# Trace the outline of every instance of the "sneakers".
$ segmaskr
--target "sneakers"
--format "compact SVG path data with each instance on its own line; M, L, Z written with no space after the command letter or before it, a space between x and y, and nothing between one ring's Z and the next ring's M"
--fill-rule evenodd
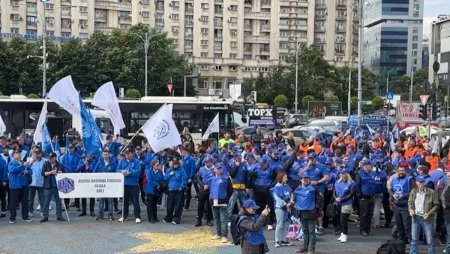
M347 241L347 235L343 234L340 240L341 243L346 243Z
M33 217L33 212L30 212L28 213L29 217Z
M316 234L319 236L323 236L324 235L324 231L323 227L319 227L317 230Z
M96 220L98 221L103 220L104 220L104 217L102 216L97 216Z
M174 221L170 222L174 225L180 224Z
M341 233L339 238L337 238L337 241L341 241L342 238L344 234L342 233Z
M267 229L268 231L272 231L273 230L273 226L272 225L268 225Z
M222 237L221 239L221 243L227 243L228 241L228 239L226 237Z
M135 222L138 224L141 223L141 219L140 218L136 218Z
M211 240L217 240L222 238L218 235L215 235L211 237Z
M60 218L57 218L57 221L65 222L67 220L62 217L58 217Z
M43 223L48 221L48 218L44 218L40 220L40 223Z
M28 223L31 223L32 221L32 220L28 218L28 219L23 220Z
M281 246L280 242L276 242L275 245L276 248L279 248Z
M227 226L228 224L228 227L231 227L231 222L228 222Z
M291 245L293 244L288 241L282 241L280 242L281 246L293 246Z
M14 224L15 222L15 220L11 220L10 219L9 224Z
M122 217L120 218L119 218L118 222L124 222L125 219Z
M108 216L108 220L110 221L114 221L114 217L112 216Z
M38 211L42 210L41 209L41 206L39 204L36 209Z

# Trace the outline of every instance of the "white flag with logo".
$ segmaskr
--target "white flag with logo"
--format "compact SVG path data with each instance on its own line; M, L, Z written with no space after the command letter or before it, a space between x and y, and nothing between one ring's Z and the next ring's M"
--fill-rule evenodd
M73 84L71 76L67 76L56 83L51 89L47 96L60 106L71 114L71 115L80 116L80 109L79 94L75 88Z
M6 126L0 114L0 135L1 135L5 134L3 133L6 132Z
M204 140L208 139L209 135L212 133L219 133L219 113L217 113L217 114L213 120L208 127L202 138L202 140Z
M175 147L181 144L181 139L175 124L172 118L172 112L173 104L165 104L146 122L142 128L142 130L153 150L156 153L165 149Z
M126 128L124 123L120 109L118 100L115 92L114 87L112 82L109 82L99 87L94 96L92 103L92 105L96 106L106 111L107 115L111 120L114 127L114 134L116 135L120 133L120 129Z
M45 100L40 114L36 128L33 136L33 140L36 144L43 141L43 127L46 122L47 112L48 114L47 107L47 100Z

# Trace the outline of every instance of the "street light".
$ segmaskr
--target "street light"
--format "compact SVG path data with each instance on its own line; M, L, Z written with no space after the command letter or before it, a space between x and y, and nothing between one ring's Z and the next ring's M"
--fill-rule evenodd
M295 108L295 114L299 113L298 112L298 54L299 48L301 44L300 42L297 42L296 47L296 63L295 80L295 100L294 104Z
M149 36L148 33L147 31L145 34L145 36L141 36L143 35L132 33L137 36L142 40L144 48L145 54L145 85L144 96L147 97L148 93L148 53L148 49L150 45L150 40L157 35L159 34L157 33L152 34L154 35Z
M414 74L414 63L415 62L411 61L411 79L409 95L409 102L412 103L413 94L413 90ZM411 58L412 61L413 56L409 52L405 51L405 54Z

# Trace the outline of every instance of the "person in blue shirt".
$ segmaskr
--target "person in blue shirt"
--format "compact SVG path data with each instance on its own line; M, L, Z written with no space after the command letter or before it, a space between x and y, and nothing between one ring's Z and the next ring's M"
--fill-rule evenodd
M274 216L275 217L273 206L274 205L272 197L270 193L270 188L275 184L276 174L274 170L269 167L268 163L269 159L268 156L263 156L259 165L254 172L254 195L255 201L257 205L265 208L267 204L271 211L268 222L268 231L273 229ZM256 212L259 214L262 212L262 208Z
M239 213L239 219L237 225L237 231L241 232L242 237L240 247L241 245L241 254L261 254L269 252L266 240L264 234L264 226L266 225L270 211L270 208L266 207L259 216L256 212L260 207L256 205L255 201L251 199L245 200L242 208Z
M348 220L353 210L353 197L355 193L356 189L356 185L349 174L349 170L344 168L345 169L341 169L338 175L338 179L334 185L334 191L333 195L337 206L337 215L339 218L339 228L341 232L340 236L337 240L343 243L347 242L348 236Z
M118 136L114 136L110 134L109 133L106 137L106 142L104 146L104 148L107 148L110 152L111 156L115 158L119 155L122 144L119 142L117 142Z
M149 164L145 164L146 158L145 152L142 148L141 146L136 146L135 149L135 157L140 163L139 185L139 191L142 203L145 205L147 205L146 194L144 190L144 185L145 171L147 166L145 165L151 165Z
M328 168L324 165L318 162L318 155L312 152L308 154L308 163L301 172L303 174L305 171L309 175L312 185L317 187L321 192L323 194L325 190L325 186L327 182L328 182L330 178L330 174ZM323 213L318 219L318 231L317 233L319 236L324 234L323 225Z
M121 172L124 176L124 187L123 210L123 216L117 221L121 222L125 221L129 214L129 207L130 199L133 204L134 214L136 223L141 223L140 209L139 198L139 177L141 170L141 165L139 161L134 157L134 153L133 148L129 147L124 150L125 157L120 160L117 166L116 172Z
M97 161L96 156L95 154L92 154L85 157L84 160L80 160L79 163L78 168L78 172L83 173L92 173ZM86 213L87 207L87 198L81 198L81 207L82 211L78 216L80 217L85 216L88 214ZM89 202L90 214L91 217L95 217L94 209L95 205L95 198L89 198Z
M0 210L0 218L6 217L6 212L5 214L6 208L6 195L7 191L8 171L8 156L2 153L1 155L0 153L0 201L1 205ZM7 152L6 148L3 152Z
M405 243L409 243L411 239L411 217L408 210L408 201L411 190L415 187L415 182L413 177L409 175L407 171L408 163L405 161L399 163L396 173L392 178L389 191L390 195L394 208L394 213L396 225L398 233L399 239L405 242Z
M144 186L144 190L147 196L147 214L149 223L154 223L159 221L157 214L157 204L159 199L160 187L161 189L160 182L164 179L161 171L162 167L158 161L159 160L152 160L150 167L146 167Z
M295 213L300 220L302 227L304 235L303 236L303 246L295 253L315 253L316 243L316 234L315 230L316 226L316 221L320 216L322 212L323 206L323 196L320 191L317 187L311 184L311 178L307 172L303 172L301 176L300 184L293 193L293 201L294 205Z
M300 180L300 171L307 165L307 161L305 158L305 152L299 149L296 153L292 153L289 158L287 162L284 165L284 171L286 171L288 175L288 184L292 189L296 189L298 187Z
M185 200L184 209L187 210L189 209L191 198L192 200L192 185L195 174L195 160L190 153L189 148L185 147L181 150L182 159L183 163L183 169L185 170L187 178L185 197Z
M281 157L282 153L280 153L276 150L274 150L270 152L269 167L273 168L277 174L280 170L281 172L283 168L281 161Z
M238 208L242 207L243 201L244 203L244 198L246 194L250 194L250 189L249 191L247 184L248 178L247 171L248 171L246 162L242 160L242 156L237 154L234 159L230 161L230 165L229 174L231 178L233 192L230 198L228 206L228 221L231 222L231 217L233 213L236 203L238 206Z
M332 201L334 186L335 183L338 178L338 174L340 165L342 164L342 159L340 158L336 158L334 162L332 157L330 157L326 159L325 164L327 168L329 171L330 179L327 181L324 193L324 211L323 226L324 228L328 228L329 220L333 220L332 221L334 228L335 234L339 234L338 225L338 217L336 216L332 218L329 218L326 214L326 208Z
M184 197L183 195L186 188L187 178L186 172L180 165L180 161L178 158L174 158L171 162L171 166L169 170L166 171L164 175L164 179L167 183L168 187L167 210L167 214L163 221L164 223L180 224L184 201Z
M292 191L291 187L287 184L288 178L286 172L280 171L277 175L276 181L277 181L276 185L271 189L271 191L275 204L276 225L275 234L275 247L277 248L281 246L288 246L293 245L287 240L286 236L289 229L290 214L287 209L290 208Z
M76 152L76 147L72 144L71 143L68 147L68 152L65 153L60 159L61 166L62 166L65 173L77 173L78 171L78 167L82 161L82 157ZM80 199L76 198L74 202L75 203L70 203L70 199L64 199L66 209L69 210L69 207L76 207L77 211L79 212L81 211L80 204Z
M53 196L55 197L57 221L66 221L62 216L62 202L59 197L59 193L57 188L56 175L64 172L62 166L58 163L57 158L57 154L53 152L49 154L48 161L45 162L40 175L44 176L44 185L43 183L45 202L42 210L43 214L43 218L40 221L40 223L47 222L49 215L49 210L50 202Z
M24 163L21 159L21 151L14 151L13 156L13 160L9 163L8 167L9 179L10 201L10 224L15 223L18 203L20 202L22 210L22 219L27 222L31 222L31 219L29 219L28 208L28 196L29 192L28 187L28 182L27 175L33 173L29 170L30 162L26 162Z
M117 164L114 158L110 153L109 149L105 148L102 153L102 158L97 161L94 167L93 172L94 173L114 173L116 172ZM105 205L107 206L108 212L108 218L111 222L112 221L114 220L113 211L113 198L100 198L99 201L99 212L97 217L96 220L103 220L104 218Z
M227 243L228 228L227 224L228 220L228 207L229 198L231 194L232 190L231 183L229 178L223 175L223 171L224 165L221 163L216 163L214 167L214 176L209 179L208 184L210 191L209 197L209 201L212 207L213 218L214 218L216 229L216 233L211 239L221 239L221 243Z
M381 167L382 162L378 161L375 163L377 164L375 168L373 173L374 183L374 212L372 220L373 227L376 228L380 227L380 216L381 211L380 211L382 204L383 199L383 195L387 192L387 186L386 188L387 178L388 178L387 174ZM376 157L380 159L381 156Z
M197 216L197 221L194 227L198 227L202 226L202 219L204 215L205 209L207 213L206 216L208 226L212 226L212 222L211 222L213 218L211 206L209 203L209 197L210 191L208 182L210 178L214 177L214 170L212 158L207 157L203 160L204 166L200 168L197 173L196 180L199 187L198 199Z
M44 205L44 199L43 188L44 178L41 174L42 168L46 160L42 158L42 152L39 148L35 148L33 152L33 156L30 160L30 165L29 169L31 172L32 180L30 184L29 191L29 197L28 208L31 217L34 211L34 203L36 192L38 193L39 206L42 210Z
M373 166L373 162L367 159L362 162L363 169L358 171L356 175L356 183L357 187L356 192L358 199L359 197L360 215L360 235L366 236L373 235L371 232L371 225L374 209L375 182L374 175Z

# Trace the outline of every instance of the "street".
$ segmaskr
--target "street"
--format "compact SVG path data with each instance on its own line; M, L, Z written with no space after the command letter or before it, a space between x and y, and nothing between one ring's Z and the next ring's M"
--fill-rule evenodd
M142 224L136 224L132 216L123 224L117 222L119 216L115 215L116 221L111 222L107 220L96 221L94 217L78 217L78 212L73 208L69 209L70 222L57 222L54 213L54 209L50 211L50 222L39 224L40 218L36 212L30 224L18 219L16 224L10 225L7 217L0 219L0 254L43 253L64 253L68 254L75 253L178 253L220 253L224 254L239 253L240 248L229 243L224 245L217 240L210 239L213 228L206 226L198 228L194 227L197 202L193 199L190 210L183 212L182 224L176 225L163 223L149 224L146 218L145 206L141 207ZM380 229L374 230L375 236L371 237L364 237L359 235L355 223L350 223L350 230L348 243L344 244L337 241L331 229L326 230L326 235L317 238L317 253L327 254L325 253L371 254L376 253L376 249L385 241L390 238L390 229ZM301 243L300 241L295 241L292 247L274 248L274 231L266 231L265 234L268 239L270 253L294 253ZM157 209L161 220L165 214L165 210ZM425 250L425 246L421 246L421 250ZM441 253L440 249L437 253Z

